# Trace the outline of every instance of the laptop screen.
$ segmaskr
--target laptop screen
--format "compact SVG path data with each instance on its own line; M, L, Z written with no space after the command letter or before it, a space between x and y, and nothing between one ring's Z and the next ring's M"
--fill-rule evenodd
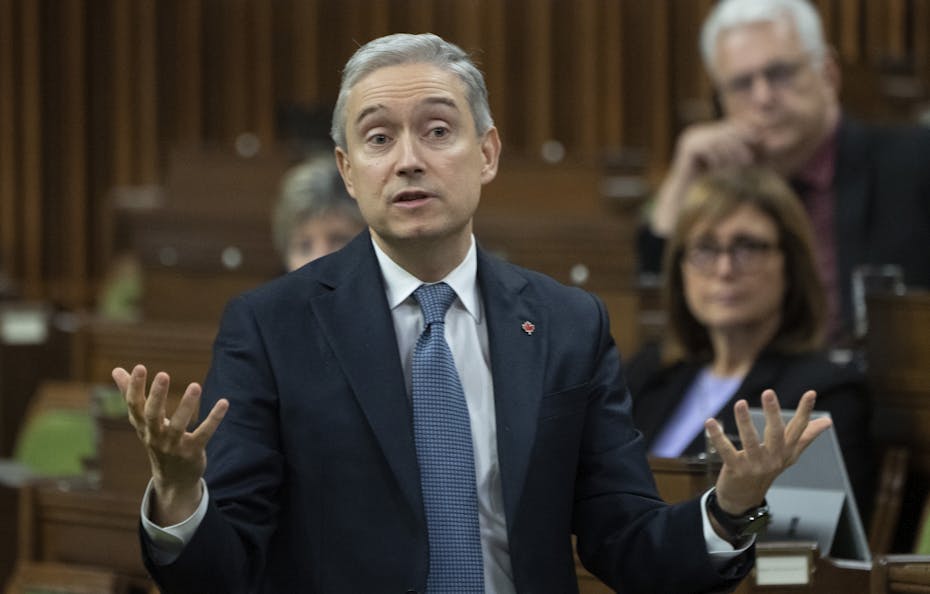
M817 542L821 554L837 558L871 561L871 553L852 490L834 428L831 427L816 438L793 465L784 471L774 482L766 496L773 519L759 542L805 540ZM761 436L765 421L762 408L750 408L750 415ZM783 410L782 414L786 424L794 414L794 410ZM830 417L829 412L813 411L811 418Z

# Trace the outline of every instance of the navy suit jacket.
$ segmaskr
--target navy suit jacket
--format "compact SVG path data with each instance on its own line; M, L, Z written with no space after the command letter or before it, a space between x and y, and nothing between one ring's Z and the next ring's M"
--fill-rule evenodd
M222 320L204 389L203 412L222 396L231 400L229 412L208 446L209 509L203 522L176 562L160 566L147 559L148 568L166 593L333 593L424 592L428 567L427 537L412 430L411 411L382 277L367 231L342 250L231 301ZM711 568L703 537L699 500L670 507L659 500L641 440L631 421L629 399L604 305L590 294L495 259L478 250L478 281L486 312L497 421L498 452L513 575L518 593L576 593L571 533L577 535L580 556L588 569L622 592L703 592L733 586L752 564L752 553L740 556L720 573ZM520 328L525 319L536 325L532 335Z

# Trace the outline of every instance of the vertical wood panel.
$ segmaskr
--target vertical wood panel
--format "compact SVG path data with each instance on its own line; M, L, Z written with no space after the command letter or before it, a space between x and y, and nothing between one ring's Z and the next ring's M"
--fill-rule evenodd
M136 102L138 109L136 116L138 120L138 135L137 140L138 152L136 174L133 181L137 183L153 184L158 182L159 166L158 133L158 93L157 28L156 0L137 0L137 19L138 27L137 38L138 58L135 69L137 73Z
M238 135L250 131L248 124L249 105L252 93L248 86L251 79L248 75L249 53L254 46L254 41L250 36L250 30L248 26L248 0L224 0L217 6L222 14L223 29L221 33L223 51L220 57L223 76L221 83L222 91L218 99L224 107L224 119L220 124L221 138L227 142L232 143Z
M887 9L885 2L867 2L864 16L866 28L866 50L865 54L868 58L869 64L874 66L880 64L885 52L885 41Z
M670 14L669 9L669 0L655 0L651 5L652 17L651 34L652 46L649 51L656 57L653 68L657 69L653 72L651 94L654 99L651 108L651 131L650 143L653 157L652 162L654 167L664 168L670 156L671 132L670 120L673 116L669 93L670 85L670 76L668 50L670 46L669 29Z
M906 0L885 0L886 4L887 14L885 25L886 30L884 36L886 40L885 50L887 57L893 60L901 60L905 57L907 52L906 43L906 37L907 29L906 25L907 17L907 13Z
M571 118L572 122L571 128L577 132L577 153L590 157L598 155L601 141L599 119L596 115L604 112L598 109L598 74L596 66L599 58L598 44L599 40L598 31L599 14L597 0L576 0L571 4L575 16L574 37L577 41L573 55L573 70L575 77L573 88L578 90L574 107L578 113L589 115L582 118ZM556 82L552 92L557 93L564 92L562 85ZM574 113L570 110L563 115L570 116Z
M86 157L87 128L85 119L88 109L85 82L87 78L85 43L85 0L62 0L59 4L62 15L62 25L60 55L62 78L59 98L62 117L61 166L61 179L57 190L62 200L62 226L67 242L55 242L59 247L56 256L62 260L66 291L62 300L66 302L79 302L87 291L89 254L88 219L92 211L87 190L87 175L88 161Z
M174 66L175 94L176 109L173 115L176 123L175 137L181 145L194 145L201 141L203 133L203 77L202 56L203 36L202 31L203 9L201 0L178 0L175 28L177 39L176 58Z
M261 2L253 5L254 36L255 44L253 57L254 77L252 84L253 97L252 110L253 129L264 147L271 147L275 141L275 89L273 57L274 21L272 9L273 4Z
M111 129L112 183L118 186L131 184L134 179L133 165L135 150L132 105L134 93L134 31L132 17L132 3L122 0L111 0L110 5L112 28L110 34L113 49L109 66L111 84L110 123Z
M840 21L839 34L839 49L842 60L848 63L857 63L862 59L863 55L861 49L859 33L860 29L860 21L862 17L859 2L846 2L841 5L838 17Z
M622 68L624 47L620 33L623 29L621 3L616 0L602 0L603 14L601 36L603 40L601 61L603 67L600 74L603 81L601 92L603 99L602 113L604 118L604 142L607 148L616 149L625 145L624 133L625 93L622 81Z
M497 2L492 0L487 5L484 27L486 34L484 44L484 50L485 60L483 65L489 94L489 101L496 127L502 132L502 136L505 146L511 141L503 135L508 125L508 116L505 87L507 78L506 59L506 39L507 15L503 2Z
M930 0L913 0L913 17L910 24L913 37L913 52L916 73L926 84L930 83L930 47Z
M13 0L0 0L0 89L5 89L0 94L0 270L10 276L18 276L20 272L18 253L20 245L19 227L17 220L19 165L17 155L19 120L16 116L19 97L12 90L16 88L16 50L14 38L14 13Z
M525 115L523 144L531 154L537 154L543 142L552 139L553 134L552 111L552 83L551 66L553 61L551 28L552 24L552 0L533 3L533 10L525 17L527 42L523 49L526 77Z
M409 27L407 32L418 33L434 32L435 15L432 0L408 0L410 5L408 14L409 16Z
M294 3L293 18L291 22L292 29L293 49L292 85L294 90L293 101L304 104L317 104L321 99L317 82L322 73L318 59L318 48L321 43L319 32L320 23L319 0L304 0Z
M24 248L23 293L30 298L40 298L43 292L42 209L43 193L42 170L42 108L43 100L41 80L42 66L40 20L40 5L36 2L26 2L21 5L20 29L22 45L21 66L21 97L19 106L22 113L22 131L21 154L22 178L21 195L23 202L23 242Z

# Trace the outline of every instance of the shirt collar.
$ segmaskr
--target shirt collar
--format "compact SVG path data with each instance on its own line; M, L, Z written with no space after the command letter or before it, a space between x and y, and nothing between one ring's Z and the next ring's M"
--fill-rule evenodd
M477 260L475 239L472 235L470 247L463 261L441 281L446 283L453 289L466 310L478 323L481 319L480 304L476 280L477 274ZM415 290L424 283L397 264L384 252L372 238L372 243L384 279L389 307L393 310L410 297Z

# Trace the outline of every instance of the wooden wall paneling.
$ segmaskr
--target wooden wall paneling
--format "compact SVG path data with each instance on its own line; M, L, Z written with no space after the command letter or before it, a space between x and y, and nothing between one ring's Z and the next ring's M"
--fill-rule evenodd
M409 22L407 32L416 33L436 32L437 34L444 35L436 30L436 19L435 8L432 0L405 0ZM448 0L437 0L440 2L448 9Z
M487 3L481 0L468 1L460 0L448 9L454 29L455 42L468 52L481 70L486 66L487 56L482 40L482 15L489 11Z
M43 121L42 55L41 6L38 2L24 2L20 5L21 79L19 108L22 122L21 160L22 184L20 188L23 212L22 235L24 257L23 284L22 291L26 297L36 299L42 297L43 289L42 201L44 188L42 151Z
M839 21L837 46L841 62L856 63L860 61L864 55L862 51L860 35L862 14L860 2L844 2L840 5L835 17Z
M910 21L910 31L913 38L913 45L912 54L914 61L915 73L926 85L930 85L930 0L912 0L912 17Z
M650 123L651 131L649 144L652 157L651 163L656 166L661 163L664 171L664 163L668 162L671 152L671 138L672 130L670 123L673 113L670 97L670 83L671 73L668 53L670 45L669 29L670 15L669 0L655 0L650 4L651 16L649 53L656 57L651 65L655 70L651 79L653 101L650 106Z
M175 124L173 138L168 139L174 143L186 146L196 145L201 142L204 128L203 49L203 6L201 0L177 0L175 7L177 16L173 25L176 47L171 69L173 73L171 89L173 96L174 112L170 115Z
M314 105L322 101L318 79L324 75L332 76L330 68L325 68L320 64L318 47L322 43L319 33L320 23L320 0L299 0L292 3L292 17L287 26L291 27L292 48L291 53L290 84L292 88L291 102L308 105Z
M154 184L159 180L159 138L158 99L160 95L158 83L158 37L157 0L136 0L135 7L137 61L134 69L136 114L137 124L136 152L137 163L133 183Z
M606 148L616 150L626 145L623 113L626 111L625 102L626 92L622 77L625 46L623 42L623 13L621 9L621 3L615 0L601 0L602 13L600 37L602 41L600 45L601 51L599 63L601 67L599 74L601 84L598 90L603 102L601 113L604 128L602 142Z
M599 157L603 141L600 134L602 117L605 109L598 106L599 95L598 90L599 32L598 23L600 19L598 0L576 0L570 4L573 28L562 32L567 34L566 50L564 54L570 57L569 70L574 79L567 87L562 80L555 80L553 91L556 97L563 95L571 98L573 105L561 112L561 123L564 128L565 141L571 141L576 154L590 158Z
M254 123L253 129L263 147L271 147L276 143L275 112L277 91L274 74L274 24L273 11L274 3L261 2L252 4L254 26L254 36L255 44L253 56L254 79L252 84L253 100L252 104L253 112L252 116Z
M223 119L220 124L219 139L224 142L234 143L240 134L254 132L249 119L253 84L250 54L254 51L255 41L249 26L249 0L223 0L215 7L219 10L222 41L222 53L219 57L223 78L220 85L220 94L217 99L222 107Z
M110 141L112 149L110 153L112 161L110 182L117 186L129 185L135 181L133 161L135 150L135 140L134 121L132 109L134 93L135 67L134 58L136 43L132 25L133 21L132 15L133 3L122 0L111 0L110 7L111 24L110 79L112 86L110 93L111 100L109 112L112 137Z
M482 12L484 18L483 23L484 33L482 52L482 66L489 95L489 100L492 116L499 131L504 149L504 154L511 149L511 140L505 133L508 127L508 109L507 98L511 95L507 89L507 64L506 60L507 52L507 13L505 3L491 0L484 5L486 10Z
M904 59L908 56L907 37L907 8L908 0L886 0L882 4L886 5L887 15L885 22L885 51L888 59L896 62Z
M865 2L865 17L866 35L865 39L866 47L866 55L870 66L875 67L881 65L887 51L887 28L888 10L886 2Z
M684 127L697 121L704 121L713 118L712 99L712 91L709 78L704 67L699 42L701 25L713 3L706 0L695 2L678 0L671 5L669 13L668 45L669 57L669 79L667 93L670 93L670 133L674 139Z
M87 182L88 161L86 156L87 140L86 116L88 112L86 87L85 18L86 0L64 0L58 4L61 16L60 53L57 58L61 63L61 83L58 90L58 100L61 117L61 140L60 144L61 174L56 185L53 198L61 207L59 215L61 234L49 247L55 258L63 284L64 293L57 296L59 301L71 304L83 304L88 292L88 270L89 256L88 217L91 212ZM55 210L48 215L55 216Z
M0 88L5 89L0 95L0 271L12 277L20 274L19 264L20 240L18 218L18 183L20 175L19 152L18 148L19 140L20 121L17 115L20 96L10 90L18 88L16 73L16 45L14 33L14 0L0 0Z
M524 47L520 49L524 54L524 69L527 77L523 82L523 102L522 111L515 112L524 114L525 120L523 125L524 135L520 142L529 155L538 154L543 143L553 138L553 96L555 91L553 87L552 65L554 58L552 43L552 13L554 0L539 2L531 2L524 9L524 18L526 41ZM512 86L517 81L512 81L507 91L520 100L521 90L514 90Z

